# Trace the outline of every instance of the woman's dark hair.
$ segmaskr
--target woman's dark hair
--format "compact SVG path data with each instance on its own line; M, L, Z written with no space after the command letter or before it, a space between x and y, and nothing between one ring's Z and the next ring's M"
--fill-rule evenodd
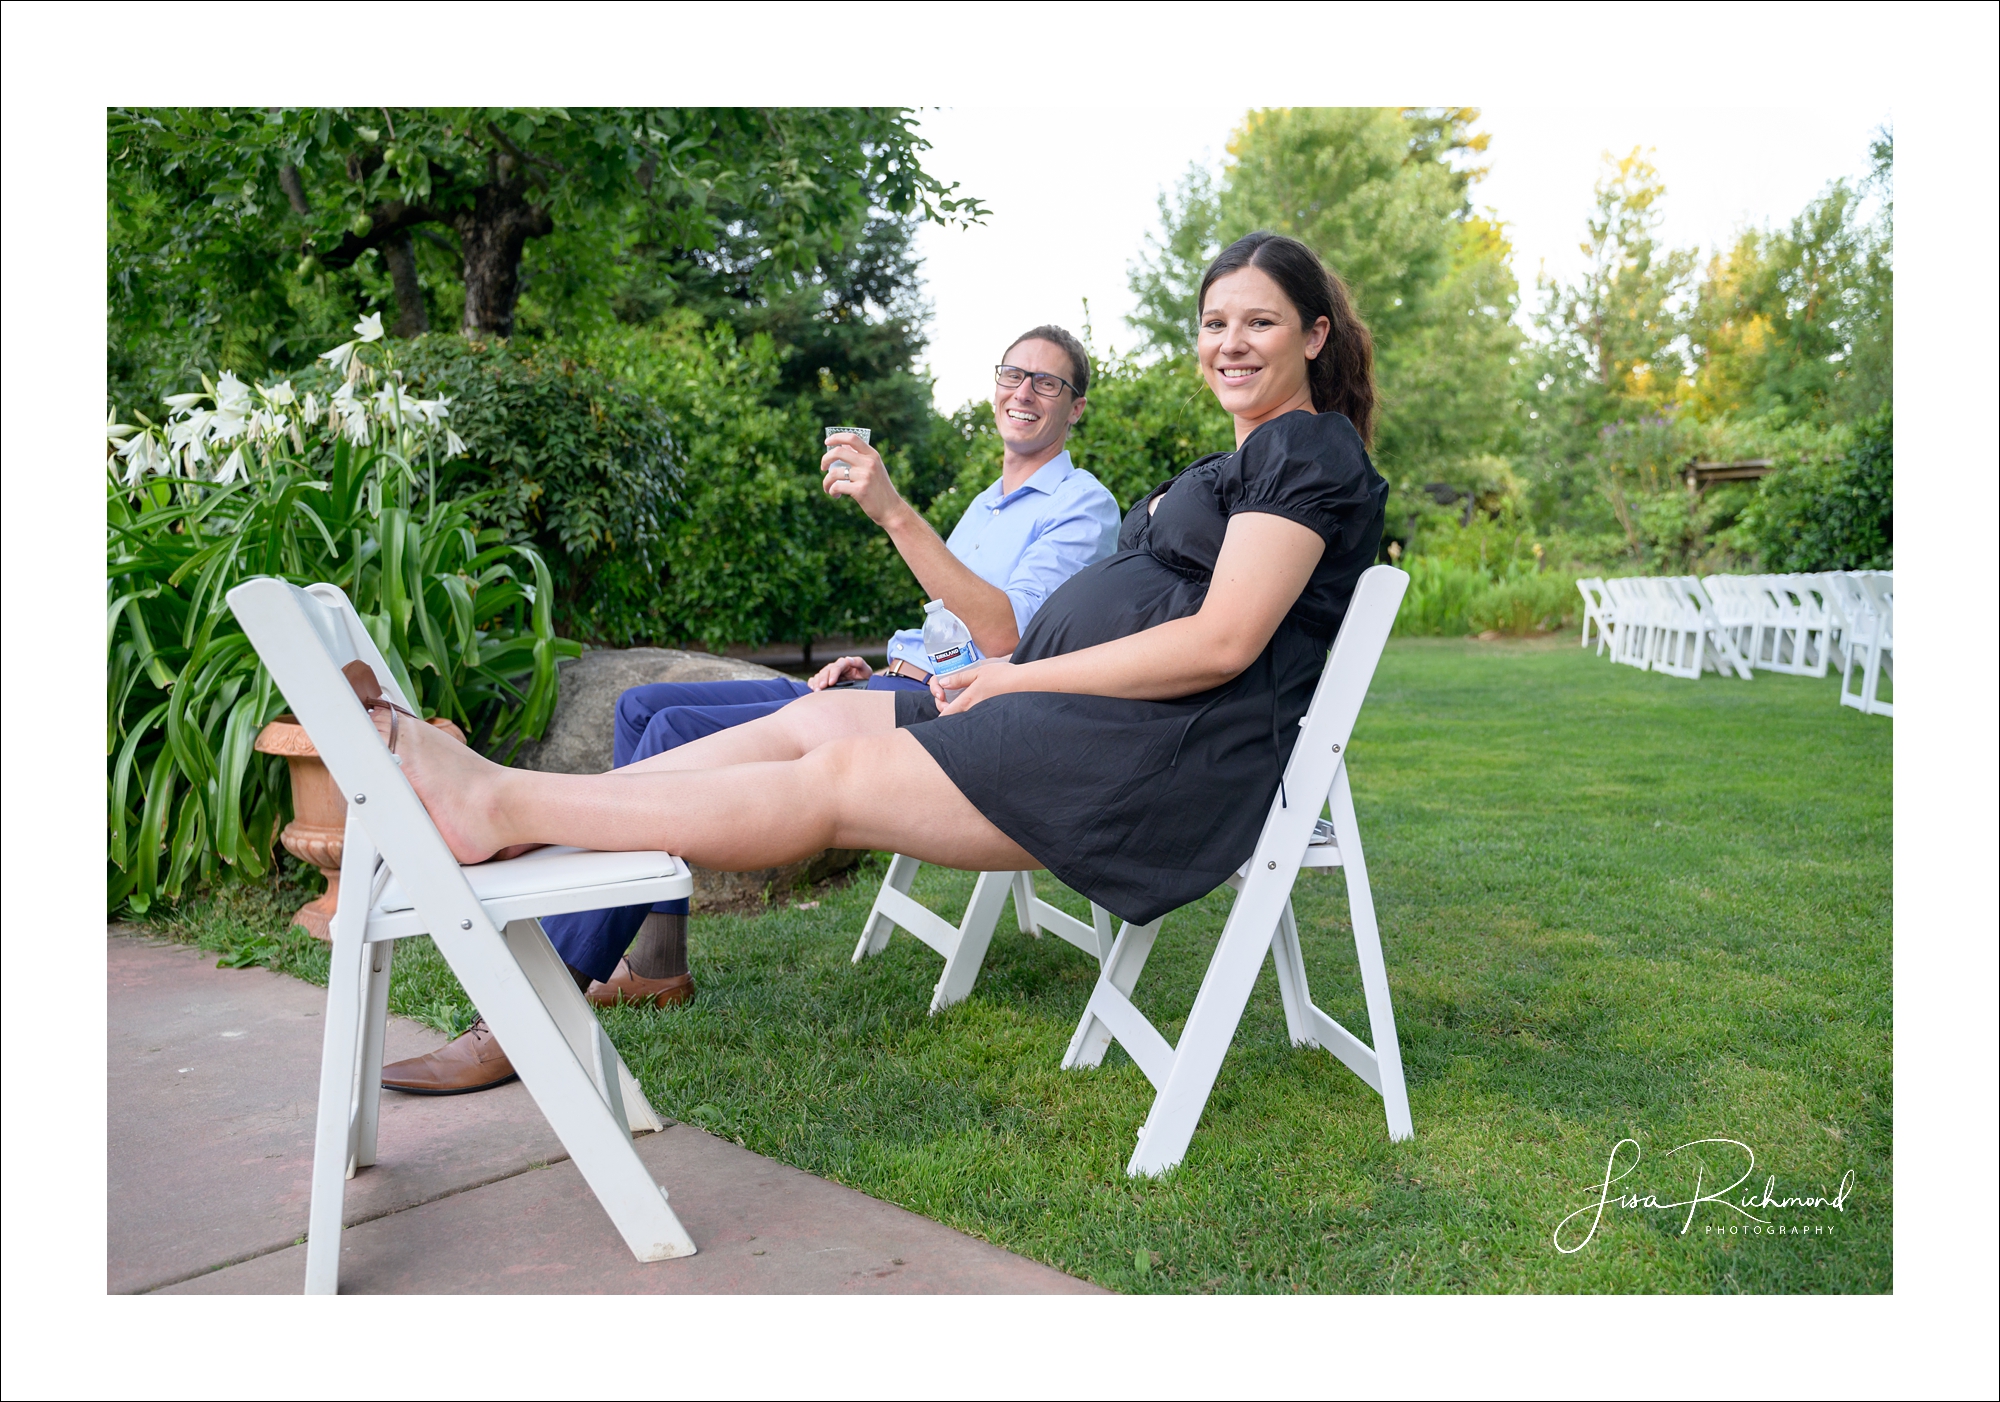
M1329 320L1329 335L1319 354L1308 363L1308 381L1315 411L1343 413L1354 425L1365 445L1372 444L1376 404L1371 332L1356 313L1348 287L1306 244L1289 237L1261 231L1246 235L1221 252L1204 273L1198 293L1197 318L1201 315L1209 289L1217 279L1247 267L1256 267L1272 278L1301 315L1303 328L1310 329L1321 316Z

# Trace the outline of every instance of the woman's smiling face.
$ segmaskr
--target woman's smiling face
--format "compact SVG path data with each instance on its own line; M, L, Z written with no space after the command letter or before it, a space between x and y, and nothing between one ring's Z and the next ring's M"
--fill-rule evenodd
M1331 323L1323 316L1310 328L1302 326L1300 313L1271 277L1254 266L1241 268L1218 279L1208 288L1199 323L1198 356L1203 375L1220 404L1241 422L1258 423L1294 408L1312 409L1307 362L1324 347Z

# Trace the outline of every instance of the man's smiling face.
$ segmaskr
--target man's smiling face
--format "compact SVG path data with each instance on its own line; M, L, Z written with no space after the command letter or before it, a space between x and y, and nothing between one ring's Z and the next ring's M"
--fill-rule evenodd
M1054 397L1045 397L1035 392L1031 377L1012 390L996 385L994 389L994 415L997 430L1010 450L1029 456L1061 442L1070 426L1080 417L1084 403L1065 388ZM1059 346L1043 340L1029 338L1009 348L1004 362L1026 372L1054 374L1074 383L1077 374L1067 353Z

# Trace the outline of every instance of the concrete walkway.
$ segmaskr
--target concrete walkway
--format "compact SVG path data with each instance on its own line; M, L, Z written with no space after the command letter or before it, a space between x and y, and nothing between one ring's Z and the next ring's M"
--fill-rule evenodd
M347 1184L341 1289L349 1293L1079 1293L1095 1286L681 1124L639 1139L637 1148L701 1250L690 1259L636 1263L520 1083L476 1095L438 1098L383 1094L379 1161ZM213 955L112 926L109 942L109 1290L114 1293L289 1293L301 1290L324 990L263 969L217 970ZM433 1050L444 1037L416 1023L391 1018L388 1060Z

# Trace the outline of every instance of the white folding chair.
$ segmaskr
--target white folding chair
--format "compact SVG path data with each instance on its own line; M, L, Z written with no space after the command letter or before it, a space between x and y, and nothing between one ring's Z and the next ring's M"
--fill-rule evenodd
M1638 581L1651 597L1655 636L1651 670L1686 679L1699 679L1703 668L1705 648L1705 630L1698 612L1689 604L1676 579L1649 577Z
M1851 666L1852 654L1869 627L1872 611L1855 575L1845 572L1827 572L1816 577L1826 605L1830 649L1837 654L1844 668Z
M935 989L929 1012L933 1014L969 996L995 930L1003 903L1011 893L1020 932L1035 938L1046 932L1062 938L1103 963L1115 943L1111 913L1092 903L1092 924L1086 924L1035 895L1031 871L997 871L980 873L959 926L952 925L907 894L921 862L895 853L851 958L854 964L884 951L895 929L901 927L945 958L945 967Z
M1791 675L1823 677L1826 673L1826 621L1823 600L1806 585L1806 575L1780 575L1761 578L1771 604L1765 625L1770 631L1770 657L1763 665L1772 670Z
M1228 884L1239 891L1178 1044L1171 1046L1129 998L1157 937L1159 923L1121 930L1063 1061L1064 1068L1097 1066L1115 1037L1157 1090L1127 1170L1132 1175L1161 1175L1182 1161L1266 955L1273 957L1292 1044L1323 1047L1383 1097L1390 1139L1405 1140L1413 1134L1388 982L1343 754L1408 582L1406 573L1379 565L1362 574L1253 854ZM1312 1004L1290 895L1300 868L1343 868L1373 1045L1365 1044ZM1331 809L1330 825L1318 821L1323 804Z
M1743 576L1713 575L1700 581L1707 597L1714 605L1718 630L1731 646L1733 663L1745 679L1753 677L1752 665L1756 657L1756 640L1764 603L1762 591L1755 588Z
M1867 601L1869 613L1864 623L1865 636L1857 639L1842 673L1840 704L1867 713L1893 717L1893 703L1880 699L1880 683L1885 677L1893 682L1893 573L1869 571L1852 575ZM1859 693L1849 691L1849 681L1857 665L1863 671Z
M1602 578L1581 578L1576 583L1584 602L1584 617L1582 629L1581 646L1589 648L1594 624L1597 632L1597 653L1601 656L1612 639L1616 624L1616 611Z
M1830 592L1820 574L1795 574L1784 577L1784 585L1797 605L1796 638L1793 652L1800 669L1800 675L1826 677L1831 657L1832 611L1830 607Z
M1750 577L1751 584L1759 593L1760 606L1751 661L1760 668L1790 675L1814 675L1812 658L1813 626L1801 598L1794 590L1789 576L1763 575Z
M631 1129L663 1127L542 931L540 916L686 897L693 885L683 861L663 852L595 852L551 847L511 861L460 867L339 669L357 659L369 665L388 700L407 707L389 667L345 595L330 583L302 588L260 577L228 592L230 607L348 800L339 906L334 916L314 1161L306 1276L306 1293L336 1293L345 1179L375 1161L382 1056L393 940L429 933L637 1259L651 1261L693 1254L696 1248L633 1147Z
M1642 579L1629 577L1606 579L1606 588L1614 602L1618 620L1611 647L1611 660L1643 670L1650 668L1655 648L1655 600Z
M1702 671L1713 671L1725 677L1735 676L1751 680L1751 669L1736 647L1729 628L1724 625L1720 611L1697 577L1667 577L1658 583L1678 621L1677 658L1682 670L1662 665L1657 657L1654 669L1697 678Z

